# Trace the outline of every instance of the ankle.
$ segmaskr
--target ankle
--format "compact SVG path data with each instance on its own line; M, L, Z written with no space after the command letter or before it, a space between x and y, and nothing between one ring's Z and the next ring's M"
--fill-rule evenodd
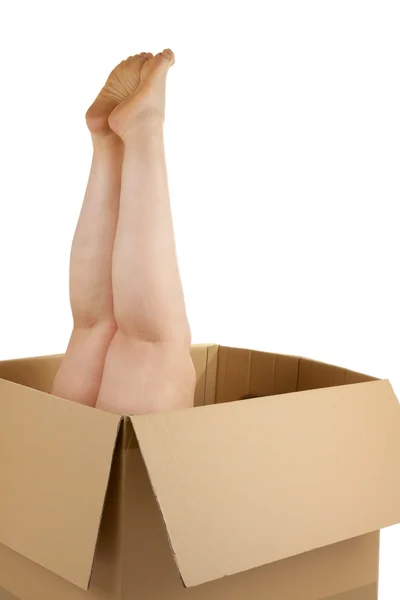
M121 136L121 139L125 147L126 147L142 138L155 137L163 136L164 126L164 120L162 116L163 115L155 114L142 115L137 119L132 121Z
M101 134L95 134L91 133L92 143L94 151L115 151L123 149L123 144L121 139L112 130L108 133L103 135Z

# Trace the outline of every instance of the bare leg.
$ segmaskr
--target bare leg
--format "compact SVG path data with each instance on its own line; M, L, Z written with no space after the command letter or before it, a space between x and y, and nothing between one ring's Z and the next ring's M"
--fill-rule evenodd
M70 263L70 299L73 318L73 329L67 350L53 384L52 394L92 406L95 405L101 381L107 350L117 328L113 311L112 285L111 274L113 248L118 217L122 165L124 148L122 141L109 127L108 118L113 109L137 88L139 81L139 73L142 65L152 56L144 53L140 56L131 57L114 69L101 92L86 114L86 121L92 137L93 147L93 158L87 188L72 245Z
M174 60L172 52L166 50L146 63L141 72L141 82L138 91L115 109L109 119L110 126L122 139L125 146L119 216L113 257L112 276L115 319L118 327L107 354L102 382L96 407L120 413L136 414L192 406L195 378L190 353L191 338L177 261L168 189L163 137L166 75Z

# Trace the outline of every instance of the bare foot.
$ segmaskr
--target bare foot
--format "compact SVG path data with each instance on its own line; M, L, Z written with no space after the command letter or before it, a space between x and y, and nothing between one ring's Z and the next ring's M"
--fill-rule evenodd
M141 82L140 75L142 67L153 57L152 53L143 53L129 57L114 68L96 99L86 113L86 122L89 129L92 134L103 136L112 132L109 125L108 120L109 116L114 109L122 102L137 91Z
M169 68L174 64L175 60L174 54L171 50L166 49L149 60L144 64L140 72L140 83L136 90L127 98L116 107L110 115L108 122L111 128L119 137L123 138L129 131L130 127L139 121L149 118L154 118L163 121L165 114L165 101L166 79Z

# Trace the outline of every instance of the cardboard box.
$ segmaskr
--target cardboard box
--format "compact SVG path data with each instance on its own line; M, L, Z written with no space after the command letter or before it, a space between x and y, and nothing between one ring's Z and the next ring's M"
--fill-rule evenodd
M377 600L379 529L400 522L400 407L389 382L307 359L212 345L195 345L191 350L198 377L194 409L134 417L122 417L63 400L48 394L62 356L52 356L0 362L0 586L21 600L224 600Z

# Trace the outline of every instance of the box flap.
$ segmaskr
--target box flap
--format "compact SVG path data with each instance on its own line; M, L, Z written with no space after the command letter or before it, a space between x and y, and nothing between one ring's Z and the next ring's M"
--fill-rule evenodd
M400 522L400 407L389 382L385 380L293 393L131 418L154 491L161 509L177 564L185 585L189 587L246 570L364 534Z
M121 417L87 407L11 382L0 379L0 542L24 556L84 589L88 588L98 533L118 429Z

